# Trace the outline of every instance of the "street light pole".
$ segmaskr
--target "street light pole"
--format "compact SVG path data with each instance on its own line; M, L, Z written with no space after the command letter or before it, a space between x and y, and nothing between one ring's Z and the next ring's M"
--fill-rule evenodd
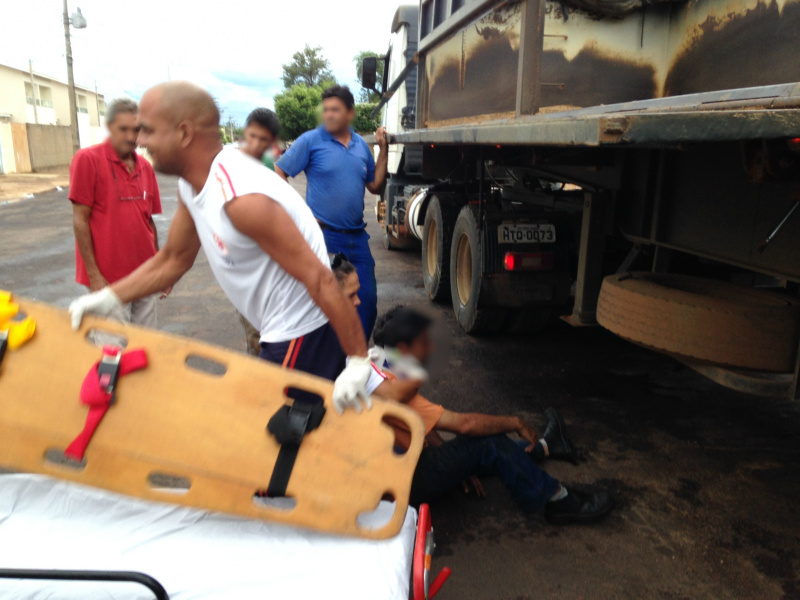
M35 124L39 124L37 103L36 85L35 83L32 65L32 61L29 59L29 73L32 92L32 99L34 112Z
M67 0L63 0L63 19L66 48L66 55L68 78L68 90L70 110L70 126L73 150L73 154L80 150L80 145L77 116L77 111L73 70L73 62L70 37L70 20L68 12Z

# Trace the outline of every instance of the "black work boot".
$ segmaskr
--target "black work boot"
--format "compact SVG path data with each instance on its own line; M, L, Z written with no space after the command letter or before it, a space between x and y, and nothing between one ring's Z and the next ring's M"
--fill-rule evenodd
M548 450L548 458L555 460L562 460L578 464L577 457L577 452L566 434L566 427L560 414L553 408L547 408L544 413L547 420L547 424L542 438L546 442Z
M614 504L613 498L606 492L600 490L589 493L580 492L569 488L566 497L556 501L552 501L547 504L545 510L545 517L548 522L554 525L585 524L597 523L605 518L613 508Z

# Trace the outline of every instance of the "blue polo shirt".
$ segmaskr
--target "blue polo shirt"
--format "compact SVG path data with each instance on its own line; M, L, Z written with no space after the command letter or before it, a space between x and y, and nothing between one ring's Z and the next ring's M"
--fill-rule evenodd
M332 136L322 126L301 135L276 164L291 178L304 171L307 178L306 201L317 219L331 227L338 229L360 229L366 226L363 217L365 185L374 181L375 164L371 149L363 139L351 129L351 139L347 148Z

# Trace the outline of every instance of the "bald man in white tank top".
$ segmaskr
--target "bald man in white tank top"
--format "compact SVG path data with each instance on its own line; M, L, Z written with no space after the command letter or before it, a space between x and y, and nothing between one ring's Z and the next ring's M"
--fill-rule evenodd
M262 359L334 380L334 406L341 412L347 405L360 410L371 405L365 388L372 369L361 324L356 311L341 292L330 269L322 233L308 206L290 185L252 159L233 149L223 149L219 136L219 112L210 94L187 82L170 82L147 90L140 103L138 144L148 149L157 171L180 176L178 207L165 244L157 254L130 275L97 292L77 298L70 307L75 329L86 312L108 316L117 306L154 293L176 283L191 266L202 246L216 279L235 307L261 331Z

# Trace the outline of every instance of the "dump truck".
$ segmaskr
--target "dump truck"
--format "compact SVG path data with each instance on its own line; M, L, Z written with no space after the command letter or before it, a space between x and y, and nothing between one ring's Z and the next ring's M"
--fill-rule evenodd
M378 109L389 136L389 178L376 210L388 249L420 248L423 285L431 301L451 302L459 325L469 333L536 333L557 315L575 326L598 323L635 343L670 354L723 384L754 393L797 397L800 362L800 62L797 58L800 29L800 0L423 0L417 5L401 5L394 14L386 56L364 59L362 85L382 95Z

